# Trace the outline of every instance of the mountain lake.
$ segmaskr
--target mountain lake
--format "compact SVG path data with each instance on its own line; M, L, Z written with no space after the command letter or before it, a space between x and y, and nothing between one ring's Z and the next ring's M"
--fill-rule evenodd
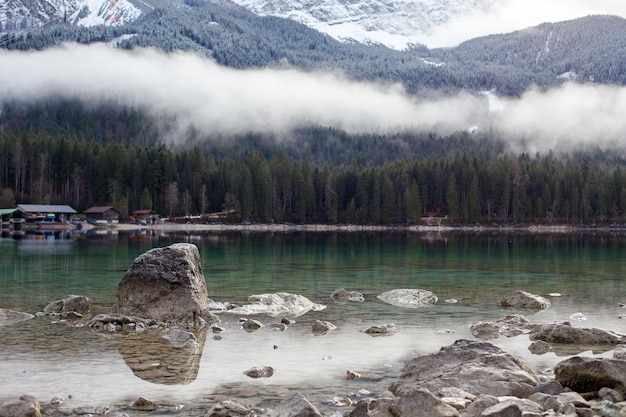
M256 332L245 332L238 323L241 316L224 312L217 313L225 330L218 336L209 331L199 338L201 351L186 364L188 377L176 384L144 371L159 362L159 348L149 348L154 341L137 339L130 349L124 337L93 332L90 328L39 315L32 319L0 327L0 399L14 399L29 393L44 403L57 396L73 406L127 404L141 397L157 402L204 408L221 399L236 399L251 405L268 398L286 398L299 391L327 415L338 409L334 401L354 393L383 393L390 382L401 374L404 361L413 357L434 352L460 338L473 338L468 326L476 322L498 320L510 313L498 302L506 293L518 289L549 298L553 306L543 311L527 313L531 322L544 323L568 320L576 327L594 327L621 332L626 329L619 304L626 301L626 235L609 232L556 234L462 232L440 233L198 233L194 232L164 233L144 229L136 232L38 233L0 237L0 307L37 314L50 302L74 293L92 299L92 314L107 313L115 302L117 287L134 258L150 249L180 242L194 243L198 248L210 298L214 301L247 304L249 295L285 292L301 295L327 308L303 314L283 332L270 327L281 319L267 316L254 317L265 324ZM532 356L527 335L490 340L543 372L567 357L553 352ZM430 290L439 297L434 307L401 308L382 301L376 297L387 290L412 288ZM329 295L340 287L363 294L363 300L336 304ZM369 326L394 322L398 332L388 337L373 337L363 332ZM272 366L276 371L270 378L252 379L243 372L256 366ZM316 319L332 322L338 329L320 336L313 335L311 325ZM369 377L347 380L349 369ZM612 356L612 352L584 352L580 355ZM577 313L586 320L570 319Z

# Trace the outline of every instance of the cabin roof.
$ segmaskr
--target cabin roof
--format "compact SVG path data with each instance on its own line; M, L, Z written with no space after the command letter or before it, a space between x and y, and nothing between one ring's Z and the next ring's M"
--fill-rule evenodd
M113 206L95 206L91 207L83 212L86 214L100 213L104 213L110 210L113 210L119 213L121 212Z
M14 213L15 212L19 211L23 212L24 211L19 208L8 208L4 209L0 209L0 216L2 216Z
M78 212L68 205L49 205L27 204L19 204L18 208L27 213L55 213L74 214Z

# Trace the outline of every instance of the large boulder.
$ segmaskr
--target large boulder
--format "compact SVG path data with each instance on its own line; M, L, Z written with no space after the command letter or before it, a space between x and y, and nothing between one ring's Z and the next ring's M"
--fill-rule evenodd
M626 394L626 361L604 358L578 357L572 357L557 364L554 369L555 379L565 387L577 392L585 392L598 391L602 388L611 388L623 394Z
M538 374L528 365L519 358L490 343L465 339L461 339L433 354L421 356L413 359L407 363L404 374L390 386L390 391L395 394L406 391L405 385L426 388L434 394L439 395L450 387L455 387L474 395L514 396L525 398L533 393L536 386L547 380Z
M152 249L136 258L124 276L117 289L117 301L111 310L115 314L119 314L149 318L170 323L194 325L198 326L202 325L207 321L213 321L216 317L209 311L209 302L206 284L197 247L193 244L177 243L168 247Z

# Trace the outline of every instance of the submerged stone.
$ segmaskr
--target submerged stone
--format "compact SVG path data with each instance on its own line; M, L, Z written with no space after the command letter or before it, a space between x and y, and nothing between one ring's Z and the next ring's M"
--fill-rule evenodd
M298 317L310 311L320 311L326 309L325 305L315 303L301 295L283 292L269 293L249 296L248 299L251 304L236 307L227 311L229 313L245 315L264 314L274 317L284 316L291 317Z
M28 313L11 310L5 309L0 309L0 326L7 325L30 319L34 317L34 315Z
M430 291L419 289L395 289L383 293L377 296L378 299L394 306L410 308L431 307L437 303L438 297Z

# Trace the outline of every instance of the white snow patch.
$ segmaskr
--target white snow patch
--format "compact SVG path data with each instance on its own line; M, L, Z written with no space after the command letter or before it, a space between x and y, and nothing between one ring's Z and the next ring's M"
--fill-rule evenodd
M438 62L430 61L424 58L422 58L422 61L427 64L432 66L439 67L445 66L447 64L444 62Z
M576 80L578 76L576 72L572 71L568 71L563 73L562 73L557 76L557 79L567 80L568 81L572 81Z
M488 91L481 91L481 93L487 97L488 101L488 106L489 112L495 112L493 113L501 112L505 109L506 105L503 99L502 99L495 94L493 90Z

